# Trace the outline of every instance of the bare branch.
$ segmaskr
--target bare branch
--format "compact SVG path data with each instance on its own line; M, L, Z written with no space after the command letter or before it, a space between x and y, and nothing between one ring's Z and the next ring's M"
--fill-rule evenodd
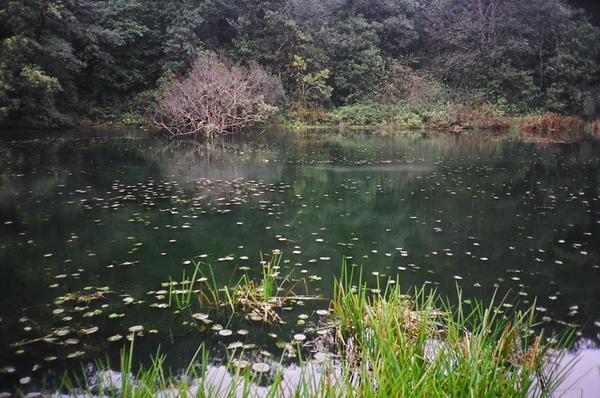
M189 73L184 77L172 79L164 84L157 98L151 120L158 128L167 130L173 135L202 133L211 136L231 131L263 121L277 112L276 102L283 91L279 80L257 65L245 67L235 64L223 56L208 54L198 58Z

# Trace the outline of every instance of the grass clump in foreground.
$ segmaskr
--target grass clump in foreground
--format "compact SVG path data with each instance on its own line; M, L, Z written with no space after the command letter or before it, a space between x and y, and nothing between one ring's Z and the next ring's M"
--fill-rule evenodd
M353 274L345 267L336 289L335 312L341 319L340 328L348 374L359 380L351 386L354 394L363 397L455 397L550 397L569 369L558 369L561 342L566 344L569 334L565 335L562 340L550 339L545 343L544 333L534 334L534 307L510 314L502 313L503 303L491 302L486 306L480 303L470 305L463 302L458 288L458 306L452 306L448 301L424 288L418 289L410 296L404 295L394 280L388 280L383 292L380 288L369 290L358 275L358 284L352 286Z
M451 305L449 300L424 287L416 290L410 295L403 294L395 280L385 280L385 286L368 287L355 267L344 264L340 279L335 281L335 292L332 304L335 325L330 334L315 338L334 338L338 351L328 353L326 361L300 357L300 365L296 367L271 366L268 372L250 364L242 367L231 361L225 366L211 365L207 352L201 349L188 368L175 376L168 376L163 369L164 356L157 355L148 369L142 369L132 378L133 341L129 351L123 350L120 375L114 383L116 373L106 369L99 372L95 382L76 380L74 384L66 379L62 386L74 392L93 392L103 396L144 397L403 397L550 397L570 369L558 368L564 347L572 334L567 333L560 339L544 337L543 332L534 333L534 307L524 311L503 312L503 302L465 304L458 289L458 305Z

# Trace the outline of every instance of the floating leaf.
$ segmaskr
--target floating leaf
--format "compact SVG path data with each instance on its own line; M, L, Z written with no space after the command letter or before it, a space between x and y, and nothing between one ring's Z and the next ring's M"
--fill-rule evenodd
M245 368L249 366L249 362L244 360L234 360L231 362L234 367L241 369Z
M269 365L263 362L258 362L253 365L252 366L252 370L259 373L264 373L269 371L270 367Z
M244 344L238 341L239 342L234 342L228 345L227 348L230 349L234 349L241 348L245 345Z
M0 373L3 373L8 374L16 372L16 368L15 368L11 366L6 366L2 368L0 368Z
M66 339L64 343L68 345L75 345L79 343L79 340L77 339L72 338L70 339Z
M80 357L84 355L85 355L85 351L77 351L73 353L67 355L67 358L75 358Z
M262 319L264 318L260 315L254 312L253 312L248 315L248 319L252 320L250 321L255 321L255 322L264 320Z

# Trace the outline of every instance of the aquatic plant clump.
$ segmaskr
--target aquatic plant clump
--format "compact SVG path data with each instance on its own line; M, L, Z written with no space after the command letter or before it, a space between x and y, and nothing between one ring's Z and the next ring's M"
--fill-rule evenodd
M249 350L254 354L244 356L245 345L237 341L229 344L230 355L220 365L209 358L208 350L202 346L186 370L176 376L166 374L163 368L165 357L157 354L149 368L143 368L134 376L132 372L133 338L128 352L122 350L121 373L102 368L90 386L108 396L152 397L156 396L289 397L389 397L436 397L459 396L484 397L550 397L560 384L569 369L558 365L571 334L567 333L561 338L546 339L543 332L535 332L534 308L507 313L504 301L492 301L486 306L463 299L458 288L458 304L454 306L446 299L425 287L415 289L411 295L403 294L398 283L387 283L385 288L372 289L363 281L361 272L354 273L355 266L344 264L340 279L335 281L335 292L330 309L319 311L325 326L320 330L294 334L289 343L278 343L284 351L289 350L299 354L297 366L284 366L264 350ZM215 309L221 312L236 303L227 295L228 300ZM219 327L217 334L223 337L233 336L233 330ZM206 323L208 314L196 313L191 317ZM311 355L293 347L310 346ZM75 391L74 384L65 379L64 385ZM265 290L268 281L255 282ZM273 260L281 258L277 252ZM237 335L246 335L239 330Z
M565 334L562 339L545 339L543 331L539 333L534 332L534 307L509 314L501 310L503 302L495 303L493 299L487 307L481 303L465 304L458 289L459 304L455 307L433 292L428 292L422 287L409 296L402 294L398 284L388 284L384 291L367 289L359 274L357 284L352 284L355 275L346 266L337 284L333 310L340 320L339 336L342 341L343 353L349 374L361 380L354 387L354 393L360 397L381 396L415 396L444 397L448 396L549 397L565 377L567 369L559 369L560 347L564 347L570 334Z
M304 278L297 280L291 279L291 275L281 276L279 263L281 259L281 252L274 251L269 261L261 260L262 278L256 280L244 273L238 280L232 282L233 278L226 285L220 285L216 279L211 264L194 263L194 271L190 278L184 275L181 282L172 281L164 284L170 288L169 296L171 299L168 305L175 305L180 313L183 309L191 309L193 304L217 313L217 317L222 317L221 311L225 313L226 319L228 309L233 314L238 315L242 314L246 320L270 324L285 323L279 313L294 301L313 300L318 297L308 294L308 287ZM191 313L192 318L205 324L209 324L214 321L207 313ZM302 288L303 294L296 293Z

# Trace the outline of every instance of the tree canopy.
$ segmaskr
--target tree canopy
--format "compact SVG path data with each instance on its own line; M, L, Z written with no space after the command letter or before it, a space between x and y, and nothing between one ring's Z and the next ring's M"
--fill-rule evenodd
M427 102L442 103L450 98L485 102L511 115L548 111L590 117L600 115L600 28L592 23L585 12L559 0L288 0L0 0L0 121L53 125L69 124L83 119L116 120L129 111L141 113L165 76L188 75L199 55L208 51L223 54L241 67L256 64L278 77L289 100L289 110L296 118L308 120L340 107L362 104L389 104Z

